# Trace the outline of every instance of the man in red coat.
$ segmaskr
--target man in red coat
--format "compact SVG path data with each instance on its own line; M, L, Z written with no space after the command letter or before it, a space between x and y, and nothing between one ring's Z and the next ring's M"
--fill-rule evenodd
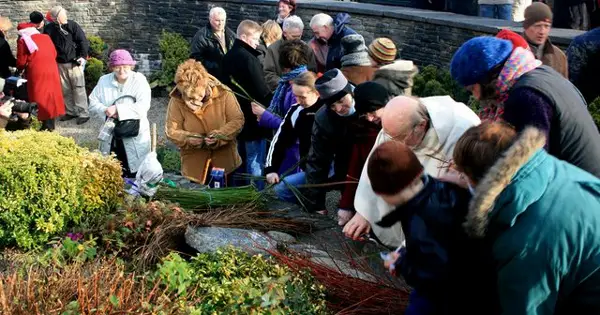
M16 65L19 70L25 70L25 77L28 81L27 89L30 102L36 102L38 105L38 118L42 123L42 130L47 130L51 131L55 129L55 118L65 115L65 107L64 102L56 58L57 54L55 47L50 37L45 34L40 34L36 27L38 25L31 23L20 23L17 28L20 37L17 42L17 61Z

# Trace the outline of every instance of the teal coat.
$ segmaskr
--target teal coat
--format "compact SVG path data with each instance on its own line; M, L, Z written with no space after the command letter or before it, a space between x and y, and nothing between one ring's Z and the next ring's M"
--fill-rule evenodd
M502 314L520 315L581 314L600 314L600 179L576 167L552 157L543 150L545 136L536 129L530 128L524 131L516 142L492 168L481 182L477 185L465 226L472 235L486 237L490 242L497 279L496 287Z

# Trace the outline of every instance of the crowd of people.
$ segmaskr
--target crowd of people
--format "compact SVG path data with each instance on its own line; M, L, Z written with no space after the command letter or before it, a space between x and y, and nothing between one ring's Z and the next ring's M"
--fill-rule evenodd
M227 186L254 184L259 190L271 185L276 198L299 204L312 214L326 214L325 199L327 191L341 190L337 221L347 237L357 240L372 238L393 250L385 260L385 266L401 275L413 287L407 314L600 314L600 134L586 106L600 95L591 78L598 73L597 56L600 49L600 28L575 38L565 54L548 40L554 13L545 3L535 2L524 10L523 35L504 29L495 36L478 36L467 41L455 52L450 67L451 76L480 102L479 114L447 95L420 97L412 94L413 80L419 69L412 61L401 59L399 47L390 38L377 38L369 43L348 25L350 16L343 12L334 17L320 12L309 21L313 39L303 42L304 25L295 0L279 0L277 17L262 24L243 19L234 31L228 27L226 10L217 6L210 10L207 24L191 39L191 57L177 68L166 116L166 137L180 149L183 175L197 183L208 183L213 167L225 170ZM6 19L0 20L0 75L10 76L9 65L25 71L30 99L38 103L45 130L53 130L55 117L85 123L91 114L114 128L101 143L102 153L114 152L123 165L123 176L134 177L150 147L149 112L151 93L145 75L134 71L136 63L128 51L116 48L109 56L110 73L102 76L89 97L85 97L83 74L88 45L82 30L61 7L53 7L46 16L33 11L30 22L20 23L16 59L3 36L11 25Z

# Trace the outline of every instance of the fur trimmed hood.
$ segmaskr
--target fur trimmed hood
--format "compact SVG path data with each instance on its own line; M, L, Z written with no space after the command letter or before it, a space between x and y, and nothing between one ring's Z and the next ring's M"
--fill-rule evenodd
M475 188L474 195L470 203L468 212L464 226L468 234L475 237L483 237L487 231L489 215L493 210L497 198L512 181L517 172L530 160L539 149L543 148L546 142L546 137L542 131L532 127L528 127L519 136L513 145L501 156Z

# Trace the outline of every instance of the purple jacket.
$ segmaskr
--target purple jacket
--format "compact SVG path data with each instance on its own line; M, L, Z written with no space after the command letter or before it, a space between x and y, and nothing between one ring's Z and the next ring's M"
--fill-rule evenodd
M286 173L289 175L296 173L300 170L298 163L300 159L299 152L299 144L297 143L292 146L286 151L286 155L277 174L282 174ZM279 117L275 115L267 110L262 115L258 124L261 127L277 130L283 121L283 117ZM291 86L287 86L286 92L284 100L283 113L287 113L292 105L296 104L296 98L292 92ZM290 171L290 169L296 164L296 169Z

